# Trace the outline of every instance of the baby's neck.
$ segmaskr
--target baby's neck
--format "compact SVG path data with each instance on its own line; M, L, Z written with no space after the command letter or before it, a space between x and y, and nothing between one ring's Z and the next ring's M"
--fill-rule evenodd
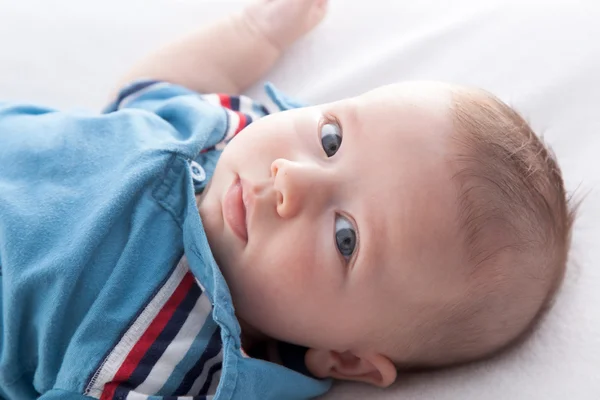
M246 349L250 349L262 343L267 342L273 340L266 335L250 325L240 318L238 318L241 330L241 340L242 348Z
M241 340L242 349L247 355L253 358L261 359L282 365L282 362L278 351L277 340L270 338L257 330L249 326L240 320L240 325L242 329Z

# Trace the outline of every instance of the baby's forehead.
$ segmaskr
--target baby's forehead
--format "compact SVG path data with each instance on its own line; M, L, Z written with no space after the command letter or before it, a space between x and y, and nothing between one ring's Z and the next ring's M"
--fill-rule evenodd
M360 95L321 106L325 113L330 114L350 124L360 126L362 130L386 135L389 140L393 140L400 131L418 130L427 135L435 132L440 133L446 132L452 124L450 116L452 94L449 85L435 82L407 82L383 86Z
M367 102L381 103L384 102L391 107L409 107L427 109L434 111L446 111L450 108L452 95L454 86L449 84L439 82L427 81L409 81L386 85L367 92L359 96Z

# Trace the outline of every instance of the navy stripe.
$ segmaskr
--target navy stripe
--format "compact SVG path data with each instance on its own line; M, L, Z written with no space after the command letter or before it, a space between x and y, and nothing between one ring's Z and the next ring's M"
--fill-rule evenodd
M209 370L206 381L205 382L199 393L199 394L203 395L207 395L209 393L207 393L210 387L214 376L217 371L221 370L222 366L222 362L218 362L218 363L212 366Z
M116 389L112 400L125 400L131 390L121 386L118 386ZM181 399L177 396L160 396L161 400L179 400ZM207 396L196 396L198 397L193 397L194 400L206 400Z
M188 394L196 380L201 374L207 361L218 355L222 347L220 336L220 328L217 328L211 337L205 350L201 357L191 369L186 374L180 385L173 395L180 396Z
M125 400L127 396L130 391L131 390L127 388L120 385L115 389L115 391L112 400Z
M253 118L249 115L248 114L244 114L246 118L246 123L245 127L247 127L249 125L253 122Z
M120 92L116 101L115 102L115 108L118 109L122 101L127 97L154 84L160 82L156 80L145 80L143 81L137 82L125 88Z
M144 355L128 380L129 384L134 388L142 384L150 373L152 369L180 330L203 291L197 285L193 284L186 296L175 311L165 327L151 346Z
M240 98L237 96L231 96L230 99L231 109L234 111L239 111L240 109Z
M162 280L152 293L152 294L146 301L143 307L140 308L135 316L123 330L120 334L119 337L107 351L100 360L98 365L89 377L86 386L85 395L88 395L90 390L94 387L99 374L103 366L104 361L112 354L115 348L126 333L140 316L160 290L167 282L178 266L180 261L184 254L182 253L175 259L174 263L169 272Z

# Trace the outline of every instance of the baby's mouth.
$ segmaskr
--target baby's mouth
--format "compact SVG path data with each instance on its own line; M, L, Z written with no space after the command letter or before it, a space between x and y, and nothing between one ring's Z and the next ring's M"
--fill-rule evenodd
M236 175L236 178L226 193L223 202L223 216L234 233L246 244L248 239L247 223L246 206L244 202L244 189L240 177Z

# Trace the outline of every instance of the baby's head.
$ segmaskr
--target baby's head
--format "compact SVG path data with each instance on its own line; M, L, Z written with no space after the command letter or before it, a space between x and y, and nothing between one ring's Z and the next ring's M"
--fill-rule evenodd
M263 336L308 347L306 365L315 376L364 381L385 387L395 381L397 369L448 366L488 357L509 346L529 331L552 298L564 274L571 222L561 175L555 160L521 117L487 92L438 83L416 82L386 86L355 98L274 114L252 124L234 139L223 152L210 185L201 198L200 210L213 253L229 286L238 317L246 335ZM244 209L236 208L236 194L243 196Z

